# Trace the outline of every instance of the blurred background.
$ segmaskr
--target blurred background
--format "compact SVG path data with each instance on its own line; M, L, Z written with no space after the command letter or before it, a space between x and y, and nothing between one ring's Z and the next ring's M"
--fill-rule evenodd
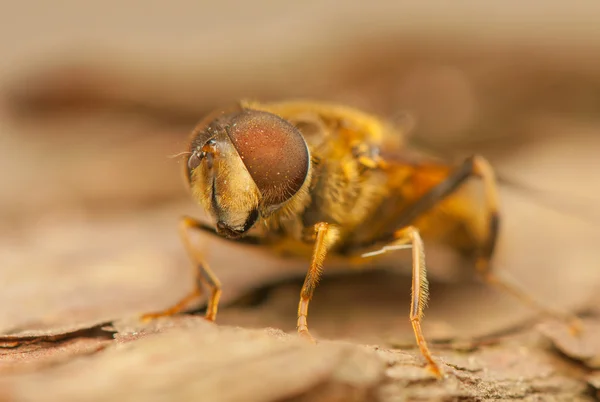
M345 103L385 117L408 129L409 140L454 160L474 152L482 153L514 184L502 188L504 225L497 261L537 297L561 308L587 312L596 306L600 280L598 241L600 217L600 4L595 1L498 2L434 1L423 3L383 1L359 2L306 1L301 6L266 0L247 2L38 1L0 3L0 303L0 333L12 333L102 322L168 306L190 290L193 272L177 236L177 220L182 214L203 215L187 195L175 154L185 149L188 133L205 112L240 98L267 100L310 98ZM407 318L410 281L381 274L361 274L358 278L324 281L311 305L311 325L316 334L369 341L412 340ZM434 281L425 332L435 339L480 335L501 331L536 316L534 312L478 283L470 280L455 284ZM254 288L304 274L304 264L290 268L253 250L233 249L214 239L200 240L224 286L224 303L233 302ZM294 330L299 281L287 282L221 311L222 323ZM370 300L364 305L357 293Z

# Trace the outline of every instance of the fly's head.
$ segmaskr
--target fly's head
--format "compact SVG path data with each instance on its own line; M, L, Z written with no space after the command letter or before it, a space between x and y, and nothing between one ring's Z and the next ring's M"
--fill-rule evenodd
M291 124L273 113L236 107L231 109L214 112L206 117L194 130L186 163L186 176L193 196L210 214L215 220L218 234L231 238L238 238L248 231L262 217L267 217L284 205L301 189L307 178L310 166L310 155L305 141L301 133Z

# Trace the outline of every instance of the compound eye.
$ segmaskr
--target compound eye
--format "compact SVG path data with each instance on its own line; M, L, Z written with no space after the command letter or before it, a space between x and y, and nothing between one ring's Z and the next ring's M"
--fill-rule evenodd
M287 121L271 113L253 110L246 110L233 118L227 132L233 144L262 195L266 206L278 205L290 199L301 188L305 181L308 173L310 157L306 143L300 131Z

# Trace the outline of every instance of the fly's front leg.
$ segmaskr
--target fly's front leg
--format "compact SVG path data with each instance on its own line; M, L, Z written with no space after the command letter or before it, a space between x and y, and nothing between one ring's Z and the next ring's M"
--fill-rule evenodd
M428 298L428 282L426 273L425 254L423 242L417 229L411 225L394 233L395 240L388 245L379 250L363 254L362 257L370 257L392 251L409 248L412 248L412 288L410 314L410 319L416 339L416 341L421 353L427 362L428 368L436 377L441 378L442 374L440 367L433 359L424 336L421 327L421 323Z
M186 296L174 305L160 312L149 313L142 316L143 320L151 320L159 317L175 315L185 310L191 302L198 298L202 293L203 285L209 287L210 293L205 318L210 321L214 321L217 315L218 305L221 294L221 285L219 280L212 272L204 260L204 259L192 245L189 238L189 229L204 230L208 228L202 223L190 217L184 217L180 224L180 235L186 249L196 265L196 272L193 291ZM214 234L214 230L208 233Z
M312 298L315 289L322 273L323 265L327 252L336 241L338 233L337 229L327 223L322 222L315 225L315 232L316 236L311 263L301 290L298 310L297 329L299 334L308 338L309 340L314 341L308 330L307 318L309 302Z

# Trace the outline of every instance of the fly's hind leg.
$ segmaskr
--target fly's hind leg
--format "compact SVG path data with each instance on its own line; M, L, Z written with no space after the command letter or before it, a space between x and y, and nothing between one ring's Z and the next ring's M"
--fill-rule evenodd
M204 224L190 217L185 217L181 220L180 227L180 235L186 249L196 265L196 278L194 282L194 289L186 296L174 305L162 311L149 313L142 316L142 320L149 320L165 316L171 316L179 313L185 310L191 302L198 298L202 293L203 285L210 289L210 293L205 318L210 321L214 321L217 314L218 305L221 293L221 285L219 280L212 272L204 260L204 259L192 245L189 238L189 230L194 229L205 230Z
M411 225L394 233L395 240L388 245L376 251L363 254L362 257L370 257L392 251L408 248L412 248L412 288L410 314L410 319L416 339L416 341L421 353L427 362L429 370L438 378L442 377L442 373L440 367L433 359L422 331L421 327L421 323L428 298L428 283L426 273L425 254L423 242L417 229Z
M497 188L492 168L484 158L477 157L473 159L473 174L481 178L483 183L488 209L488 236L480 251L476 263L476 269L479 274L486 283L505 292L509 293L527 305L538 310L546 315L556 318L567 323L572 333L577 335L581 330L581 322L577 316L561 311L556 310L545 305L536 300L528 293L519 287L505 275L500 275L498 272L493 270L493 265L491 261L495 246L499 229L498 199Z

